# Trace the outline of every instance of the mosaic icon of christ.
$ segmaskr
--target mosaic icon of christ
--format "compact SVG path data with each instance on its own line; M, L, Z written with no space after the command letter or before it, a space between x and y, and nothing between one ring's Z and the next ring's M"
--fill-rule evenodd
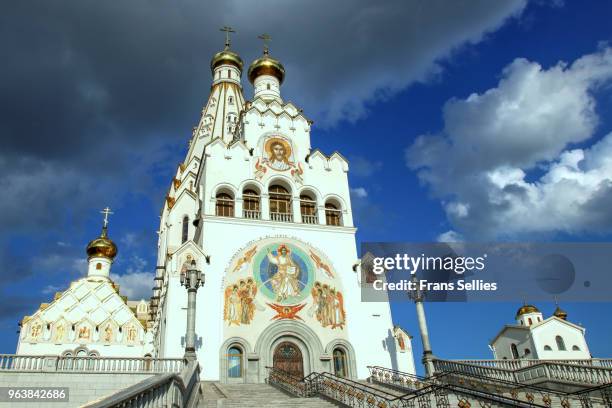
M271 286L277 298L277 301L282 301L292 297L299 296L300 292L300 280L299 282L300 270L298 264L294 262L290 255L288 246L280 244L277 249L277 255L272 254L270 250L268 249L267 257L271 265L275 265L277 270L270 279Z
M290 162L291 148L287 142L283 140L278 138L274 138L269 140L266 144L266 150L268 154L266 162L270 168L279 171L284 171L289 169L293 167L293 163Z

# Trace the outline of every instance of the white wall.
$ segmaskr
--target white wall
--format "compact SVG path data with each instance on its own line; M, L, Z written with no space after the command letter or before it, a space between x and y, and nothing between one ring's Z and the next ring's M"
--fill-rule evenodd
M578 329L559 319L555 318L551 318L538 327L534 328L532 332L533 340L536 345L539 359L589 359L591 356L582 330ZM558 350L557 343L555 338L558 334L563 338L566 349L565 351ZM571 349L576 345L580 350L576 351ZM550 346L551 350L544 350L546 345Z

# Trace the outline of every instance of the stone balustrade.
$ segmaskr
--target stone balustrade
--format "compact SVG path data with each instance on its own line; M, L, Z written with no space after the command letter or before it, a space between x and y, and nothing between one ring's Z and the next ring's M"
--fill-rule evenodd
M144 357L140 358L73 356L52 356L48 355L36 356L8 354L0 354L0 371L33 372L51 372L55 371L66 372L85 372L108 373L118 372L125 373L176 373L181 371L185 365L183 359L155 358Z
M105 408L114 407L153 408L157 407L162 408L173 407L196 408L202 396L199 376L200 370L198 362L194 361L184 367L180 373L169 373L153 376L115 393L83 405L82 408Z
M460 372L507 381L513 381L523 383L533 383L545 381L554 381L590 385L606 384L612 382L612 359L566 360L541 360L529 359L507 360L443 360L435 359L434 364L436 372Z

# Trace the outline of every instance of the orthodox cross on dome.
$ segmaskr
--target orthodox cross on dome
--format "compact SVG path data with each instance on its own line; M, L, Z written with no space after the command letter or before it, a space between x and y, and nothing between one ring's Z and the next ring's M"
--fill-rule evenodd
M99 212L102 214L104 214L103 224L103 228L106 229L107 229L108 223L108 216L114 214L108 206L101 211Z
M225 40L225 47L226 49L230 48L231 42L230 37L230 33L234 33L236 32L232 27L228 26L225 26L219 30L225 32L226 39Z
M258 36L258 38L264 41L264 54L267 55L269 54L269 47L268 42L273 38L268 34L264 33Z

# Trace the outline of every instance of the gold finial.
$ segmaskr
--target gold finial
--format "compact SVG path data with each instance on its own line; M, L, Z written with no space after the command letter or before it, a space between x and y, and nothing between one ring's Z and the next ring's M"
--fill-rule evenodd
M102 235L105 236L106 236L108 227L108 216L114 214L108 206L101 211L99 212L102 214L104 214L103 224L103 228Z
M229 49L231 44L230 37L230 33L235 33L236 31L231 28L233 27L228 26L225 26L219 30L225 32L226 39L225 40L225 49Z
M264 41L264 55L268 55L269 53L269 47L268 42L273 38L268 34L264 33L258 36L258 38Z
M100 236L89 243L86 250L89 259L96 257L104 257L113 260L117 254L117 248L113 241L109 239L107 231L108 227L108 217L113 213L108 206L99 212L104 215L102 231Z

